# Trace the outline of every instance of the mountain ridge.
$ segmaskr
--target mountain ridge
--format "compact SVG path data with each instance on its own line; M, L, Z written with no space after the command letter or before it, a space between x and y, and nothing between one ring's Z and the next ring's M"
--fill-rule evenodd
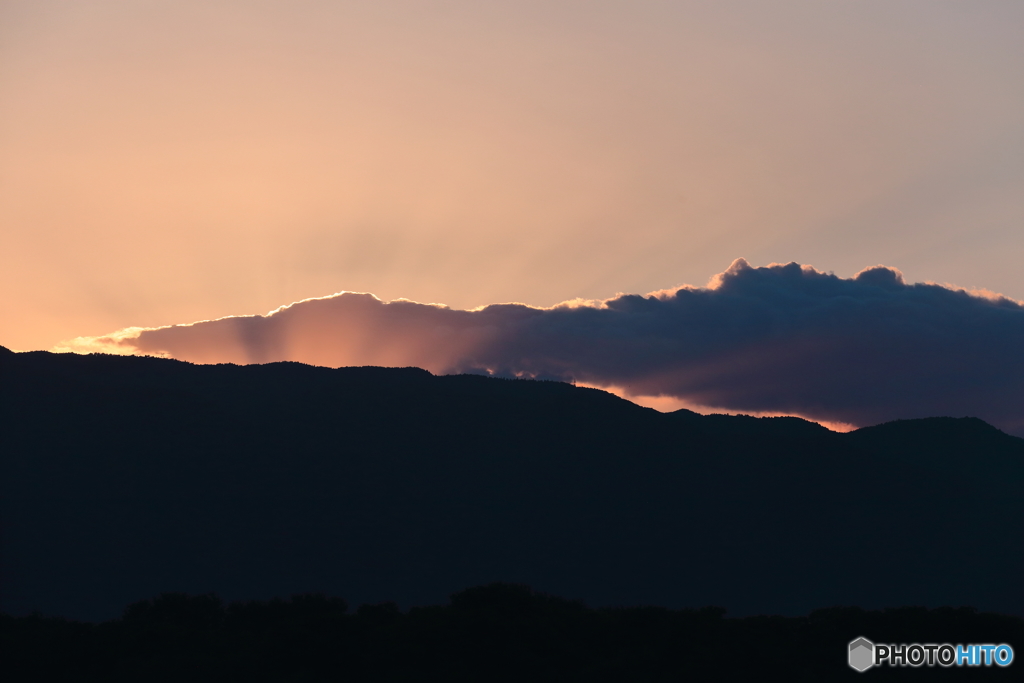
M1023 535L1024 442L972 417L895 421L842 434L799 419L656 412L605 392L557 382L434 375L417 368L323 368L292 363L245 366L201 365L147 357L0 352L0 427L4 436L0 496L4 526L0 609L105 619L126 603L170 590L252 599L316 590L364 602L394 600L407 605L434 603L455 590L492 581L516 581L595 604L723 605L735 613L801 613L828 605L970 604L988 610L1024 614L1022 552L1001 540Z

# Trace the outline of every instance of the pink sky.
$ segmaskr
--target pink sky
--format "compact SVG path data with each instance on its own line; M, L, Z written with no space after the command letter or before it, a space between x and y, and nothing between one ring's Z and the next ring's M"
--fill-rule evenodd
M0 15L0 344L18 350L52 348L63 340L238 315L261 314L296 301L353 290L468 309L507 300L545 307L570 299L607 299L619 292L644 293L686 283L700 286L740 255L755 265L795 261L848 278L871 263L900 267L909 282L948 282L1024 298L1024 42L1024 4L1017 2L874 1L818 2L266 2L2 0Z

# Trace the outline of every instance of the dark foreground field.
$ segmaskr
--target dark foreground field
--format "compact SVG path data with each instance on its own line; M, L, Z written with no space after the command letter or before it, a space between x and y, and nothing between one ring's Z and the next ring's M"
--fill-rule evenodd
M1024 441L964 415L895 422L841 434L799 419L661 414L596 390L561 383L434 375L412 368L319 368L293 363L205 366L152 358L15 353L0 350L0 611L20 618L32 612L96 622L118 618L125 606L168 592L248 601L308 593L344 596L355 604L396 603L404 612L379 607L341 618L337 603L313 600L222 609L200 599L129 610L128 618L96 626L5 618L6 642L29 642L4 651L89 671L184 666L197 659L265 674L304 661L336 671L380 671L381 681L430 670L451 679L478 676L481 667L533 667L561 680L645 667L668 674L682 667L715 675L726 667L759 667L766 657L813 678L853 636L952 642L982 622L967 612L813 610L844 604L864 609L973 605L984 612L1024 616ZM480 609L444 604L453 592L496 582L522 584L592 606L535 597L485 598ZM722 619L705 605L720 605L732 617L776 613L790 618ZM1007 642L1021 650L1019 622L1005 622Z
M170 594L129 606L122 618L97 625L34 617L0 617L0 635L5 651L0 677L9 681L275 681L553 681L685 681L1020 680L1020 661L1005 667L875 667L859 674L846 664L847 643L865 634L876 643L1024 643L1024 619L957 609L905 608L875 612L852 608L819 609L808 616L724 618L722 609L671 610L649 607L590 609L580 603L535 593L523 585L493 584L456 593L447 606L417 607L403 613L392 603L362 606L350 614L344 600L318 595L295 596L288 600L223 604L217 597Z

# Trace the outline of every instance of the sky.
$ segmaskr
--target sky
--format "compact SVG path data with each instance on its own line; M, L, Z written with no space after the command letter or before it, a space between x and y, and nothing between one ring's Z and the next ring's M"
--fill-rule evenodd
M465 310L514 301L545 311L565 300L591 301L601 311L619 296L718 284L738 257L767 279L791 261L855 288L858 273L880 264L899 270L899 286L933 282L1008 298L978 298L979 315L1010 315L1024 289L1024 4L1014 0L659 2L457 2L0 0L0 344L16 350L71 348L68 340L238 316L262 315L300 301L354 291ZM1014 322L987 328L963 344L1024 344ZM793 412L791 404L715 398L736 409ZM868 419L863 413L821 410L840 422ZM542 371L559 377L570 370L552 366ZM1010 394L1024 382L1011 374Z

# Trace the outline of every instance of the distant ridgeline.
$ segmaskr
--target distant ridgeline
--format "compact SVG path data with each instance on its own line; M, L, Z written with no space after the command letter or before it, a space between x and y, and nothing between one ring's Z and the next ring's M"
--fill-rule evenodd
M662 414L599 391L561 383L433 375L419 369L323 368L291 363L204 366L154 358L13 353L1 350L0 367L0 610L16 616L33 612L90 620L113 619L125 605L169 591L251 600L311 592L345 596L356 604L395 601L403 607L440 603L465 587L505 580L598 606L652 604L674 609L719 605L731 615L769 614L798 615L835 604L861 607L969 605L990 612L1024 615L1024 442L975 419L939 418L894 422L841 435L800 419Z

